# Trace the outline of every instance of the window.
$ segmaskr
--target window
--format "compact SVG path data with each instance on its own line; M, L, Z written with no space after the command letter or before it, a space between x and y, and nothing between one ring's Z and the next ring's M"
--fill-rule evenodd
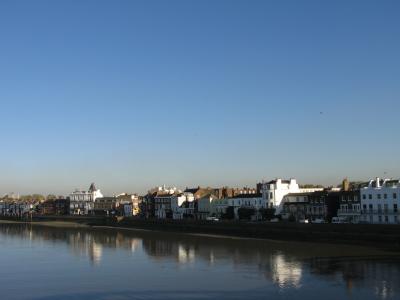
M378 218L379 223L383 222L382 221L382 216L379 215Z
M393 193L393 199L397 199L397 194L395 193Z
M372 199L372 194L367 195L369 196L369 199Z
M272 199L273 199L273 193L270 193L270 194L269 198Z
M381 194L377 194L377 199L381 199Z
M379 213L382 209L381 204L378 204L378 211Z
M384 204L384 211L387 212L388 210L388 204Z
M372 211L373 209L373 205L371 204L369 204L369 210Z
M363 193L362 197L365 201L366 198L366 195L364 194Z
M398 212L398 205L396 204L393 205L393 210L394 212Z
M387 194L385 192L384 196L384 199L387 199Z
M389 221L388 217L389 216L385 215L385 222L388 223Z
M367 209L367 205L365 204L363 204L363 210L366 210Z

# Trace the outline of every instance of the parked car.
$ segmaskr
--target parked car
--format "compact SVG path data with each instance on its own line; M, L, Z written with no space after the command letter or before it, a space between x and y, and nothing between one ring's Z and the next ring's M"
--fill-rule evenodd
M320 224L325 223L327 222L323 219L316 219L311 222L313 223Z
M349 222L344 218L342 217L333 217L331 223L336 224L344 224Z
M274 218L269 221L270 222L275 223L280 221L279 218Z
M303 219L298 221L300 222L298 223L302 223L306 224L310 223L308 219Z
M215 217L207 217L206 220L209 221L219 221L219 219Z

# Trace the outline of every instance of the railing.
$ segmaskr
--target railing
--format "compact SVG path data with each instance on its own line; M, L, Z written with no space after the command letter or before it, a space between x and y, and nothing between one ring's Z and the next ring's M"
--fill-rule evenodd
M343 214L341 215L346 214L361 214L361 211L359 210L355 210L351 209L343 210L340 209L336 212L339 214Z
M361 214L368 215L380 215L378 214L385 215L392 214L396 215L400 214L400 211L398 210L380 209L382 210L377 209L379 210L361 210Z

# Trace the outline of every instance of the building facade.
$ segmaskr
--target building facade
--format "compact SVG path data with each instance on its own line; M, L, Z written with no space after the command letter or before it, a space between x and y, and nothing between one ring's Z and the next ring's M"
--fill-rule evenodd
M375 180L371 180L360 188L361 206L361 221L366 223L379 224L399 224L400 219L399 215L400 199L400 180L384 179L376 178Z
M210 193L206 195L197 200L197 207L196 218L202 220L208 219L206 218L212 215L212 204L214 200L215 202L218 198L217 196L211 193Z
M262 220L262 210L267 208L267 203L261 194L251 194L240 194L236 196L228 198L219 199L215 199L210 202L210 216L218 217L219 218L223 218L229 208L233 209L233 219L240 219L240 209L244 209L250 211L252 211L249 219L254 220ZM199 206L200 209L200 203Z
M87 215L93 212L94 208L94 203L98 197L99 198L103 197L99 189L96 189L95 185L93 182L90 186L88 191L81 191L77 190L69 195L70 205L70 214L75 215Z
M300 188L296 180L296 179L285 180L281 179L276 179L268 182L263 183L261 189L263 198L265 199L269 208L276 208L276 213L280 213L283 208L281 204L284 197L289 194L304 193L308 193L318 191L322 191L324 188Z
M340 219L345 220L345 222L353 223L357 223L362 222L361 215L361 207L360 190L349 190L347 191L343 191L340 196L340 208L338 211L337 215Z
M116 197L98 197L93 203L93 209L91 213L95 215L107 215L107 216L111 215L115 215L117 210L119 206L119 204Z

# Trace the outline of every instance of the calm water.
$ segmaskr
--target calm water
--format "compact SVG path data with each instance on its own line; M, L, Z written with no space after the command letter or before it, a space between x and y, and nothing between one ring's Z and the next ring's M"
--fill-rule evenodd
M396 299L400 299L400 259L396 256L365 248L277 242L212 238L163 233L119 231L105 231L85 229L42 227L17 224L0 224L0 299L192 299Z

